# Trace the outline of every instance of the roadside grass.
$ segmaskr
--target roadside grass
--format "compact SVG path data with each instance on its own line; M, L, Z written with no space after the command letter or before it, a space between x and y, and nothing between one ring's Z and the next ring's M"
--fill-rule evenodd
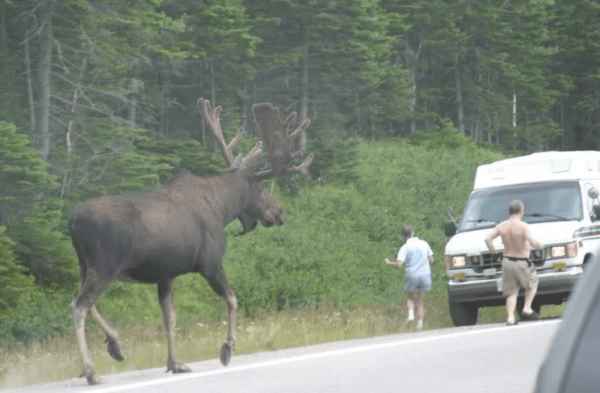
M237 355L345 340L411 332L405 325L406 313L405 297L401 297L395 305L360 306L343 308L327 306L323 307L259 313L252 318L245 317L239 312L236 327L237 344L232 363ZM0 388L12 388L77 378L81 371L79 351L74 332L45 342L32 342L27 345L0 346ZM88 343L98 376L126 371L139 370L156 367L166 367L167 349L166 336L161 322L131 325L115 326L119 333L125 358L120 364L108 356L102 330L88 317L87 324ZM225 339L227 331L226 321L212 322L192 319L177 326L176 347L179 359L185 363L218 358L221 344ZM447 308L446 297L433 293L427 298L424 330L444 328L452 326ZM504 322L505 310L502 306L480 309L478 323ZM565 306L543 306L542 317L560 316Z
M242 311L238 314L236 329L237 342L232 363L237 355L345 340L409 332L405 324L406 314L405 297L401 297L396 305L357 306L344 308L330 306L259 313L252 318L244 317ZM78 346L74 332L45 342L32 342L27 345L7 345L0 343L0 388L12 388L76 378L82 373ZM86 322L89 348L98 376L126 371L139 370L156 367L166 367L167 351L166 336L161 322L131 325L115 326L119 334L125 360L120 363L113 360L106 351L105 337L100 328L89 317ZM189 322L179 323L175 340L178 359L185 363L218 358L220 347L227 335L227 325L225 321L213 322L185 318ZM436 329L451 326L444 297L433 294L427 299L424 329Z
M496 307L490 307L484 308L479 310L478 319L478 324L487 323L505 322L507 317L506 310L505 306L498 306ZM540 311L540 315L542 319L549 318L554 318L562 316L566 305L566 303L559 305L550 305L542 306Z

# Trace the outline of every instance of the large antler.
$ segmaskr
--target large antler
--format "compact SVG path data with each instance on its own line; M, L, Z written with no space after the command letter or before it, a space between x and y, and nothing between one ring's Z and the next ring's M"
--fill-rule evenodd
M221 106L216 106L213 111L210 101L200 98L197 103L199 108L200 115L205 121L213 137L219 146L226 164L230 168L235 168L248 166L257 163L257 159L262 153L261 149L262 141L257 142L250 152L244 156L240 153L234 160L233 153L233 149L241 138L243 131L241 127L237 134L228 145L225 141L220 124L220 118Z
M301 158L303 155L302 151L292 152L292 142L306 130L310 124L310 119L305 119L301 123L294 131L290 132L289 127L291 123L296 117L296 112L291 113L283 122L280 117L279 108L267 103L261 104L254 104L253 109L254 117L261 136L264 141L269 159L272 169L256 173L255 176L263 178L283 177L295 173L301 173L310 166L313 160L313 153L309 154L305 161L300 165L289 167L289 164L294 160Z

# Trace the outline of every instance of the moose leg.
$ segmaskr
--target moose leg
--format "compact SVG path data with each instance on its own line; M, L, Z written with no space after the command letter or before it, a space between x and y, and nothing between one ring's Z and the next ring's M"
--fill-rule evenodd
M106 335L107 349L110 356L114 359L120 362L124 360L122 353L121 346L119 340L118 334L115 329L111 327L107 321L103 318L97 310L95 305L93 305L90 310L91 315L94 319L101 327Z
M158 282L158 292L159 300L163 314L163 320L168 339L168 351L167 372L171 371L175 374L185 372L191 372L191 369L179 362L176 358L174 341L175 317L173 297L173 279L169 279Z
M78 294L71 304L72 314L81 355L82 365L82 376L85 377L90 385L98 384L101 381L95 376L85 334L85 318L99 296L107 284L91 278L89 273Z
M231 358L235 346L236 340L234 328L235 328L235 319L237 307L237 300L232 290L230 289L226 275L221 266L215 275L206 277L210 285L218 295L226 299L228 307L229 316L228 323L228 333L226 341L222 345L220 353L220 360L223 365L227 366Z

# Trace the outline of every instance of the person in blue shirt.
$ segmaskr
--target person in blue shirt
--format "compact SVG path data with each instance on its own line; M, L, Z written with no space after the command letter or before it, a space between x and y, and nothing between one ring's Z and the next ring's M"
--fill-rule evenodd
M427 242L414 236L414 231L411 226L407 225L402 228L402 234L406 241L399 251L395 263L385 258L386 265L393 266L400 268L405 264L405 279L407 295L407 302L408 314L407 323L410 327L415 319L414 309L416 302L417 312L417 329L421 331L423 324L423 318L425 311L424 301L427 293L431 291L432 282L431 275L431 266L434 260L432 250ZM419 291L418 297L415 293Z

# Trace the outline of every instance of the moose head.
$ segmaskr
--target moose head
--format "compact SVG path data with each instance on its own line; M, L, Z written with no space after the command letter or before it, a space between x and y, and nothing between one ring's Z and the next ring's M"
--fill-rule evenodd
M303 163L293 167L289 167L291 162L304 156L302 151L291 153L293 141L310 126L310 119L304 119L295 130L290 132L289 128L296 116L295 112L291 113L284 121L280 117L279 108L269 104L253 104L253 113L259 132L265 143L269 160L271 164L271 169L257 172L255 169L263 163L262 154L262 142L260 141L245 155L239 154L233 157L233 149L242 137L243 129L239 128L237 134L230 143L226 143L220 124L220 114L222 109L220 105L213 109L210 101L200 98L197 103L199 108L199 113L206 123L211 134L219 146L226 165L231 170L238 170L245 171L247 177L251 179L250 193L246 208L238 218L242 224L244 234L255 228L257 221L266 227L283 225L283 218L281 206L274 196L265 189L264 180L279 177L286 177L295 173L301 173L312 164L313 154L309 154Z

